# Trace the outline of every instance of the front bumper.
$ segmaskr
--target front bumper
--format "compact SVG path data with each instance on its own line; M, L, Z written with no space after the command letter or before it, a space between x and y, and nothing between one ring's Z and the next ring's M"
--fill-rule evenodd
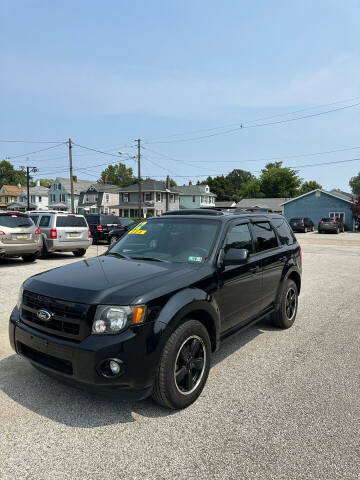
M153 380L159 357L157 337L154 332L154 323L150 323L130 328L117 335L90 335L80 342L70 341L45 334L22 323L19 315L19 311L16 307L11 314L9 325L9 338L13 349L43 371L65 382L93 392L128 400L138 400L150 396L153 386ZM103 360L110 358L117 358L122 362L123 371L120 376L108 378L101 375L99 367Z
M41 247L40 243L36 243L24 244L8 244L0 243L0 256L6 256L10 257L15 256L20 256L29 254L40 253Z

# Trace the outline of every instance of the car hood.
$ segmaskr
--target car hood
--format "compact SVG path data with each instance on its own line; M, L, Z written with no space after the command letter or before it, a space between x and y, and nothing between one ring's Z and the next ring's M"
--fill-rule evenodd
M212 268L206 264L199 265L146 261L126 259L105 255L97 257L87 259L38 274L28 279L24 284L24 289L46 296L71 301L90 304L115 304L146 303L152 299L191 285L212 273Z

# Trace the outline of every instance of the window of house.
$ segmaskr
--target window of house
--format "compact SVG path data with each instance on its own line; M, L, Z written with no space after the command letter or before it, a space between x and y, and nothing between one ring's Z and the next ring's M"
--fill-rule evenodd
M175 195L173 194L170 195L170 200L171 202L175 202Z
M42 200L42 196L39 196L38 199L40 203Z
M129 193L124 193L123 196L123 202L129 202Z
M60 197L60 202L65 202L66 201L65 198L65 194L61 194Z
M30 197L30 202L33 203L35 202L35 197L36 196L32 195Z
M105 193L105 201L108 202L110 201L110 194L109 193ZM97 201L97 198L96 199Z
M248 224L241 224L232 227L227 234L224 248L225 254L230 248L241 249L247 249L251 253L253 253L253 245L251 235L249 229Z
M278 246L278 242L274 231L271 226L269 222L260 222L253 225L253 228L256 239L257 251L259 252L267 250L274 248Z
M89 195L87 194L86 193L85 198L86 202L90 201L89 200Z
M156 193L156 201L160 202L161 200L162 202L162 194L160 193Z
M195 202L196 201L196 197L194 194L192 197L192 202Z
M147 192L146 194L145 192L145 201L151 201L152 199L152 194L151 192Z
M339 219L343 221L341 222L345 222L345 213L343 212L330 212L329 215L330 218L334 218L335 220Z

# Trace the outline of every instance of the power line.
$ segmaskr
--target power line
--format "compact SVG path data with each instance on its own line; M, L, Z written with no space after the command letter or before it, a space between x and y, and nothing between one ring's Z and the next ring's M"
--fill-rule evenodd
M305 108L289 112L276 114L270 116L262 117L252 120L247 121L247 123L251 123L270 119L294 114L299 113L305 111L321 108L357 100L360 99L360 97L354 97L340 101L333 102ZM200 133L210 131L218 130L235 126L239 126L239 122L225 125L218 127L209 128L205 129L195 130L174 134L169 135L161 137L158 137L151 140L157 140L169 138L177 136Z
M7 155L6 159L11 159L11 160L22 157L27 156L45 151L61 146L66 144L66 142L63 142L56 145L51 146L46 148L35 151L8 157Z
M224 131L202 136L192 137L183 139L164 141L160 141L146 142L149 144L161 144L178 143L187 142L195 140L199 140L212 137L233 133L244 129L255 128L266 126L271 126L286 123L292 122L308 118L324 115L330 113L347 109L355 107L360 105L360 102L354 104L325 111L307 115L292 118L288 119L271 122L254 124L255 125L247 125L241 124L236 128Z
M21 143L40 144L51 144L58 143L58 144L62 143L66 143L67 142L55 141L41 141L23 140L0 140L0 143Z

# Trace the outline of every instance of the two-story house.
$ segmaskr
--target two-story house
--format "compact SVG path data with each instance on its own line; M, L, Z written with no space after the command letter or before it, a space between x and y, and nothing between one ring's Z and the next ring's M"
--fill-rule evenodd
M30 187L29 191L30 201L30 210L48 210L48 194L49 188L40 185L40 180L36 180L36 186ZM8 207L15 210L25 211L28 209L27 200L27 190L25 187L16 198L16 201L12 204Z
M54 182L51 186L48 192L48 203L49 209L54 210L71 211L71 197L70 178L57 177ZM75 213L77 212L78 204L81 192L86 191L94 182L85 180L81 180L76 177L78 176L73 176L74 204Z
M25 187L23 187L19 184L17 185L3 185L0 190L0 210L4 210L8 209L9 205L14 203L15 202L17 197L20 193Z
M141 182L141 190L142 194L141 203L141 217L160 215L166 211L179 210L179 200L180 194L174 188L169 186L169 182L159 181L150 179L146 179ZM134 184L127 187L121 188L119 194L119 216L126 217L138 218L138 184Z
M181 194L180 199L180 208L189 209L194 208L198 208L215 207L216 195L211 192L208 185L193 185L190 181L189 185L179 186L173 188Z
M78 206L78 213L112 213L118 216L119 211L117 206L119 202L119 194L120 188L115 185L94 183L88 189L80 194Z

